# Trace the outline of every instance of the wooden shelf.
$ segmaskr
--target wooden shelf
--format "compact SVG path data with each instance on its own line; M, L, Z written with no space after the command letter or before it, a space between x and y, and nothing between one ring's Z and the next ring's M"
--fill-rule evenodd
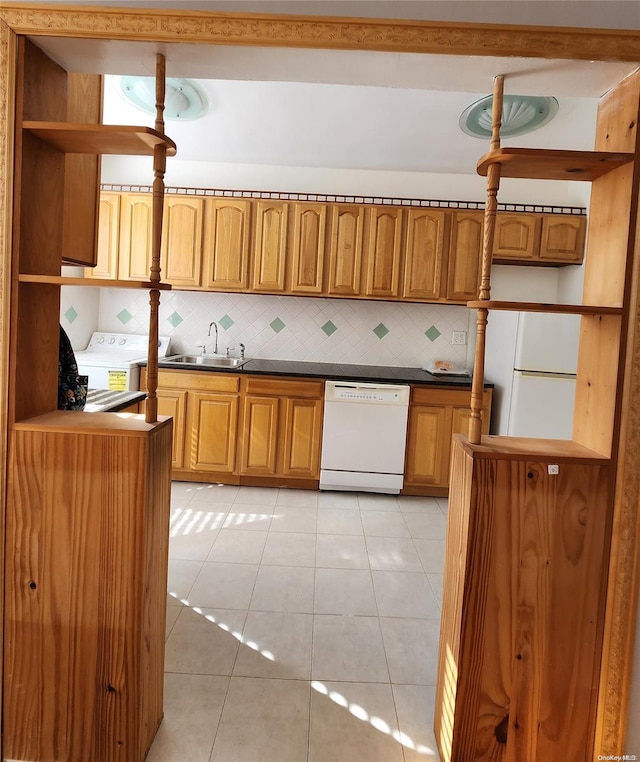
M622 307L601 306L578 304L563 304L531 302L482 300L467 301L468 309L482 309L525 312L533 312L559 314L602 315L621 315L623 311Z
M505 460L529 459L536 461L547 461L561 463L565 462L589 464L610 464L611 458L582 445L574 440L505 436L483 435L479 445L471 444L466 436L462 434L454 434L453 438L461 444L463 448L477 458L499 458Z
M53 147L66 153L94 154L137 155L152 156L156 146L165 144L168 156L174 156L176 152L176 144L169 138L154 129L148 127L56 122L24 121L23 128Z
M141 289L155 289L165 291L172 290L171 284L163 282L157 284L150 281L124 280L108 279L99 279L76 277L20 274L17 279L22 283L49 284L65 286L78 286L97 287L118 288Z
M587 181L592 181L612 170L633 161L635 154L627 153L515 148L502 148L486 154L477 163L477 173L486 177L489 165L497 163L501 165L501 176L511 178Z

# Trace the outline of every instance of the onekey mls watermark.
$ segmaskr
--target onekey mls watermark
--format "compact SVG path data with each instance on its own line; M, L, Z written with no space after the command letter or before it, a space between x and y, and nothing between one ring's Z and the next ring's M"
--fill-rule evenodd
M623 755L598 755L597 760L604 762L635 762L639 759L637 755L633 754L627 754Z

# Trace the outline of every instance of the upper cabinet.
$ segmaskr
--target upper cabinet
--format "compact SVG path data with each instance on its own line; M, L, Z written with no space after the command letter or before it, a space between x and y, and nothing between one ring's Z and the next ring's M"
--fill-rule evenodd
M314 203L292 202L290 206L289 226L290 232L288 255L290 272L287 292L294 294L320 295L323 290L323 282L326 238L326 225L327 209L326 204Z
M364 262L364 295L368 297L395 298L399 295L400 274L402 259L401 239L402 233L402 217L403 209L398 207L381 207L375 206L368 208L367 232Z
M483 238L484 216L483 212L475 211L456 211L451 216L451 233L448 265L446 295L447 300L458 302L464 302L477 298L480 280L480 268Z
M329 254L329 276L326 292L331 295L352 296L358 296L360 293L365 207L353 204L332 204L330 211L331 216Z
M404 259L405 263L402 290L402 297L410 300L431 301L440 299L443 280L442 273L444 258L445 236L445 212L428 208L408 209L405 220Z
M484 214L478 210L256 199L172 194L165 197L163 219L162 278L173 286L182 289L450 303L461 304L478 297ZM140 281L150 268L152 197L150 193L101 193L96 267L85 270L88 277ZM564 265L582 262L587 217L570 215L498 212L496 224L493 261L497 264Z
M500 264L516 264L553 265L579 264L583 261L586 226L586 217L575 215L544 214L499 212L496 217L493 252L493 262Z
M285 276L288 206L285 202L278 201L258 200L254 206L255 218L255 229L252 265L251 290L258 292L283 292L285 288Z
M229 198L206 199L204 223L204 250L203 285L205 289L228 291L244 291L248 289L250 227L250 216L251 208L249 200Z

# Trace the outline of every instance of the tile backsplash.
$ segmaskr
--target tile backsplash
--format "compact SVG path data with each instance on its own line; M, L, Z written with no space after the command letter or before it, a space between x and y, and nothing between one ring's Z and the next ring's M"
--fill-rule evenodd
M239 354L239 342L245 343L247 357L256 358L415 367L434 359L446 359L462 366L466 363L467 346L451 346L452 331L468 331L468 310L462 306L301 297L175 291L161 293L159 334L171 336L171 354L200 352L199 345L205 344L207 353L214 352L215 330L208 335L210 322L215 321L218 327L218 351L223 354L228 346L233 356ZM148 293L124 289L92 289L99 297L98 322L94 330L133 333L147 333L149 321ZM71 294L66 296L61 321L73 337L73 324L83 319L83 305L76 306Z

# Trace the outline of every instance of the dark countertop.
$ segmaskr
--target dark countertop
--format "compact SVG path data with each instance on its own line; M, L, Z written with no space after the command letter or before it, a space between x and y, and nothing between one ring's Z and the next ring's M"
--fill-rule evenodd
M227 369L193 364L175 363L159 360L158 367L165 369L243 374L264 375L274 375L369 382L406 383L443 387L471 388L471 377L458 377L454 376L438 377L418 368L411 368L316 362L310 362L279 360L251 359L239 368ZM492 388L494 384L485 384L485 388ZM146 362L138 364L145 366Z
M117 412L146 398L146 392L142 391L119 391L99 389L89 389L87 393L87 398L84 410L86 412Z

